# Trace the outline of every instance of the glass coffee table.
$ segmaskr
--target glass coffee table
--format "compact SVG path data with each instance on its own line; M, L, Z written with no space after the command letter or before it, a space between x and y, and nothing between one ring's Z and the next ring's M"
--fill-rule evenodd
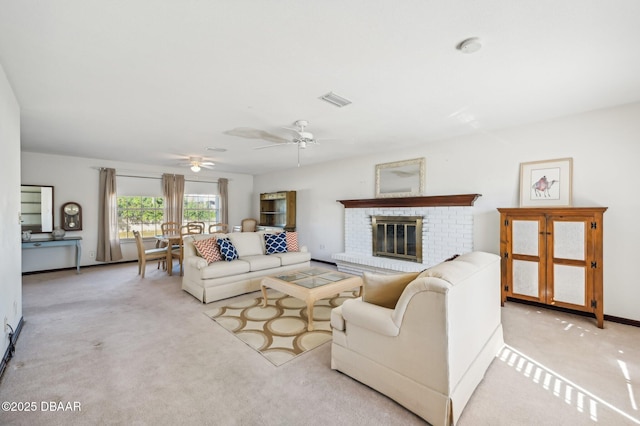
M346 291L359 287L359 295L361 294L363 282L360 276L353 275L331 270L315 267L292 271L278 275L263 278L261 282L261 289L263 297L263 307L267 307L267 288L271 288L306 302L307 307L308 325L307 327L308 331L313 331L313 311L314 303L319 300Z

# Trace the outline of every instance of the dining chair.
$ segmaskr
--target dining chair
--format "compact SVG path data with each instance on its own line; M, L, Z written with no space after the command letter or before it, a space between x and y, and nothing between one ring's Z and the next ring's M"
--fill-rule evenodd
M163 222L161 225L161 229L162 235L179 235L180 233L181 224L177 222Z
M180 230L181 224L177 222L170 221L168 222L163 222L161 225L161 235L166 236L172 235L176 236L180 235ZM167 240L161 240L156 243L156 248L166 247L168 244ZM173 244L170 250L179 248L179 245Z
M164 247L151 249L145 249L143 243L141 235L138 231L134 230L133 233L135 238L138 255L138 275L141 275L143 279L145 275L146 265L147 261L152 261L157 260L160 262L166 262L167 258L167 253L168 247ZM172 263L171 265L167 265L167 267L172 267Z
M258 221L256 219L250 218L246 218L241 221L241 232L255 232L257 228Z
M180 230L180 243L178 248L174 247L171 251L171 258L179 260L180 270L180 276L184 275L183 274L183 269L184 249L183 238L187 235L200 234L204 234L204 227L198 224L190 223L192 224L183 225Z
M205 223L200 221L191 221L186 223L187 226L197 226L201 227L202 231L202 232L199 233L204 233L205 227ZM196 232L191 232L194 233Z
M208 232L210 234L219 233L217 232L224 233L228 233L228 224L222 223L215 223L209 225Z

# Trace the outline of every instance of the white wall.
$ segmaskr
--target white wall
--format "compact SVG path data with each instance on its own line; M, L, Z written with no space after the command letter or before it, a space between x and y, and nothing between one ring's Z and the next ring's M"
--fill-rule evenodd
M0 144L2 151L0 158L0 179L2 183L0 187L0 269L2 276L0 283L0 358L4 355L9 343L8 334L4 328L5 318L15 331L22 316L22 289L20 265L22 252L18 249L21 244L21 238L19 217L20 205L20 108L1 65L0 66Z
M336 200L345 199L374 198L375 164L421 157L426 157L426 195L477 193L483 194L475 203L474 227L474 249L495 253L499 252L499 222L498 207L517 207L519 202L519 163L567 157L574 158L573 201L575 206L606 206L604 229L604 314L640 321L640 283L636 271L638 242L640 238L640 226L636 223L640 205L637 187L640 177L638 162L640 154L640 103L632 104L494 132L477 132L470 136L442 141L383 155L365 155L328 164L304 167L257 176L254 182L255 193L279 190L297 190L297 229L300 241L308 246L314 259L331 261L331 254L344 251L343 223L344 209ZM331 144L327 143L312 149L331 149ZM257 218L258 206L254 199L253 213Z
M78 202L82 207L83 230L79 231L67 232L67 236L83 236L81 265L101 264L89 255L97 250L98 197L99 167L112 167L119 174L160 177L162 173L175 173L184 174L187 180L198 179L213 181L220 177L229 178L229 223L239 225L242 218L250 216L252 207L253 177L249 175L200 171L197 175L184 168L166 168L130 163L26 152L22 152L22 176L21 180L22 184L54 185L54 225L60 225L60 209L62 204L71 201ZM75 263L75 253L72 247L48 248L24 250L22 257L22 272L28 272L73 267ZM133 260L137 258L134 241L122 244L123 254L126 260ZM161 182L158 178L157 185L161 188Z

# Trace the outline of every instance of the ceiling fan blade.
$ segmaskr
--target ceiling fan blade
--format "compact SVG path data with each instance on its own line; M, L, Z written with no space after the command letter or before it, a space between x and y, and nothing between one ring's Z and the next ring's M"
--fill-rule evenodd
M253 128L245 127L239 127L223 132L223 133L228 135L245 138L252 139L261 139L276 143L285 143L289 142L288 140L279 136L270 133L263 130Z
M254 150L276 147L281 147L293 143L288 141L285 143L279 143L263 146L259 147L255 147Z
M215 163L207 161L205 162L200 163L200 166L214 166L215 164Z

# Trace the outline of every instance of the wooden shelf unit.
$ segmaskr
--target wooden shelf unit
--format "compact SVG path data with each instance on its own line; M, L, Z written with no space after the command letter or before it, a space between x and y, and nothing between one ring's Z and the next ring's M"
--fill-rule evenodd
M594 314L599 328L603 328L603 217L606 207L589 207L568 208L499 208L500 216L500 250L502 259L501 272L501 301L503 306L507 298L523 300Z
M260 193L260 215L259 226L282 228L287 231L295 231L296 225L296 191L279 191L281 192Z

